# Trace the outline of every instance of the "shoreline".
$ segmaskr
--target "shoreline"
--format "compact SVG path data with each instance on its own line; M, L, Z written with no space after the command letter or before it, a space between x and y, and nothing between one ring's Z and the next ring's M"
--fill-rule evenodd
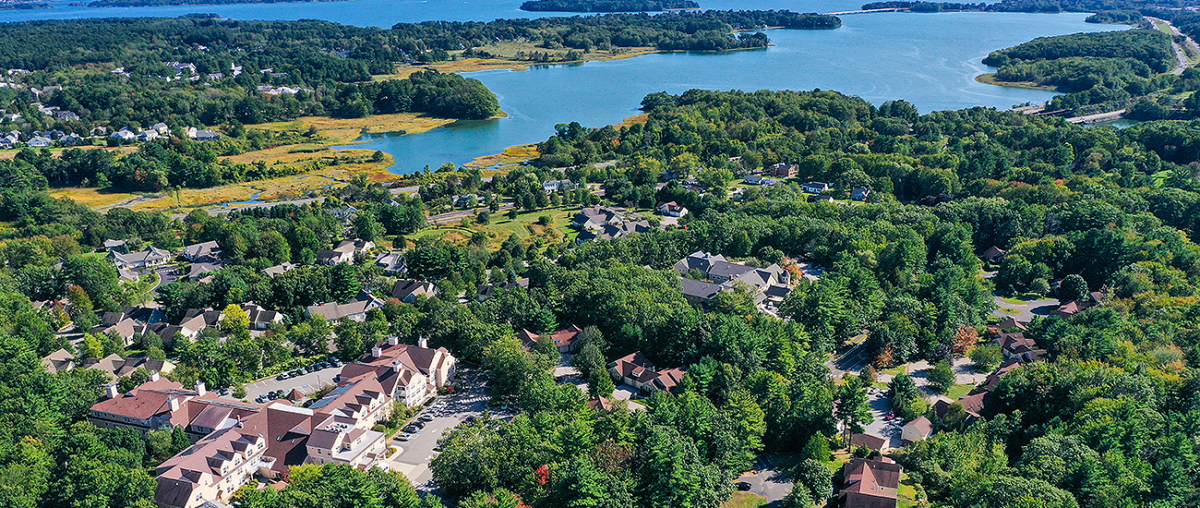
M1030 82L1008 82L995 79L996 73L986 73L977 76L973 79L977 82L990 85L1014 88L1019 88L1044 91L1048 91L1062 93L1069 93L1060 87L1041 85Z

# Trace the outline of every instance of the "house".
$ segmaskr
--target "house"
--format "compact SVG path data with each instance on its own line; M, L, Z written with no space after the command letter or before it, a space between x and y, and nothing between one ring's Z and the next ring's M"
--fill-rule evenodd
M1083 311L1092 306L1092 303L1077 301L1070 301L1059 306L1056 310L1052 311L1050 315L1065 319L1069 318Z
M767 179L761 176L755 175L749 175L744 178L743 182L750 185L763 185Z
M194 140L204 142L215 141L220 139L221 135L215 131L203 129L200 130L189 128L187 135Z
M718 293L725 289L722 285L700 280L693 279L685 277L680 278L683 295L690 305L694 305L707 306Z
M917 441L928 439L932 434L932 424L925 416L921 416L903 425L901 435L902 443L906 446Z
M806 201L809 203L832 203L834 202L832 197L827 195L809 195Z
M829 191L832 187L828 183L820 182L806 182L801 185L803 192L813 194L820 194Z
M70 133L63 136L58 140L59 144L65 146L72 146L84 144L84 139L80 136L74 133Z
M273 323L283 323L284 317L282 313L268 310L253 302L248 302L241 305L242 310L246 312L249 318L250 328L254 330L265 330Z
M171 131L168 126L164 123L159 122L151 126L150 129L156 133L161 136L166 136L170 135Z
M204 260L206 258L213 259L217 259L221 257L221 249L219 245L215 240L186 246L180 254L180 255L192 263Z
M882 452L886 452L889 448L889 440L884 438L868 434L852 434L850 438L850 444L851 448L864 447L870 450Z
M1013 359L1026 363L1038 361L1047 354L1045 349L1039 349L1035 341L1029 338L1025 337L1023 332L1016 332L1014 333L1000 333L997 337L997 342L1002 352L1003 356L1006 360Z
M42 359L41 363L47 372L51 374L61 373L76 367L73 354L64 349L59 349Z
M343 263L346 264L352 264L357 256L366 254L370 250L376 247L374 242L357 239L340 241L333 249L322 250L317 253L317 261L322 264L331 265Z
M851 194L851 199L857 201L866 201L871 193L871 189L857 188L853 188Z
M577 339L583 330L577 326L573 324L550 334L550 338L560 353L574 353L578 348ZM530 350L530 343L535 343L542 337L532 333L525 329L522 329L519 335L523 344Z
M190 281L200 281L210 273L218 270L223 267L220 265L208 262L200 262L190 265L188 274L186 274L185 278Z
M108 257L118 268L125 269L133 269L160 266L169 262L174 256L168 251L153 246L149 246L141 251L127 254L116 252L109 252Z
M174 364L166 360L154 360L144 357L131 356L123 359L119 355L113 354L101 359L85 361L82 366L86 368L98 370L106 373L111 381L128 376L138 369L143 369L150 372L160 373L164 375L172 372L175 368Z
M684 207L678 204L674 201L661 203L656 207L656 210L665 215L673 217L681 217L688 214L688 210Z
M1026 324L1017 320L1013 317L1009 317L990 327L989 330L995 329L994 334L998 334L1003 331L1006 330L1016 329L1023 332L1027 330Z
M152 141L159 138L158 132L151 130L146 130L137 134L136 137L137 141L146 142Z
M101 326L112 326L124 320L130 320L142 324L152 324L166 322L166 316L156 304L147 304L149 305L136 307L130 306L125 306L120 311L112 312L105 312L99 315Z
M843 484L838 496L837 506L843 508L893 508L897 506L898 489L903 472L903 468L889 459L884 458L880 460L852 459L843 468Z
M588 408L598 411L610 411L615 407L609 399L597 395L595 396L590 396L586 402Z
M686 368L659 369L639 352L636 352L611 362L608 366L609 372L615 382L625 384L644 392L663 391L670 392L680 383L683 377L688 372Z
M568 179L562 179L560 180L551 180L543 182L542 185L544 192L548 193L553 193L562 190L568 190L574 187L574 185L572 181Z
M333 302L306 307L308 316L319 316L329 321L340 321L344 319L357 322L361 322L365 320L368 311L381 307L384 302L380 299L362 291L357 297L349 302L344 304Z
M444 348L429 349L427 339L420 338L417 345L400 344L397 337L392 336L376 344L370 352L360 357L357 362L346 365L343 369L343 377L349 367L353 371L362 367L351 367L352 365L393 366L398 363L415 372L427 377L431 385L430 389L443 388L450 384L457 371L457 360Z
M419 297L436 298L439 293L439 291L435 283L427 281L411 279L400 279L394 284L391 293L393 297L404 303L413 303Z
M994 245L986 250L983 255L985 261L992 264L999 263L1007 252L1003 250Z
M131 142L137 139L137 134L130 131L126 128L122 128L122 129L114 133L109 136L110 138L119 140L121 142Z
M797 176L797 167L793 165L782 163L777 163L769 166L767 173L772 176L778 178L789 178Z
M515 281L495 284L490 284L480 285L477 289L476 300L482 302L496 296L498 291L509 291L519 287L528 289L529 285L530 279L526 278L520 278Z
M301 266L299 265L288 262L283 262L285 263L263 269L262 273L272 278L276 276L298 268Z
M392 252L387 252L376 258L375 265L383 268L383 274L387 276L395 276L405 273L407 270L403 256L398 253Z
M587 230L599 230L605 225L618 225L625 221L620 213L610 208L604 207L589 207L583 209L574 216L573 223L574 226Z
M210 500L229 502L236 491L251 481L259 471L267 443L267 437L247 431L242 424L222 429L200 440L184 451L161 464L155 469L156 483L154 502L159 508L199 508Z
M635 233L642 233L650 231L652 227L648 221L644 220L638 221L627 221L617 225L607 224L603 224L598 228L594 230L585 230L580 232L576 239L577 243L582 243L594 240L610 240L625 237Z
M54 113L54 118L61 121L75 121L80 120L79 115L71 111L61 110Z
M779 303L790 291L790 274L776 263L763 269L730 262L722 256L698 251L675 263L674 268L681 277L691 278L697 275L714 284L721 285L725 289L732 289L739 283L744 284L754 290L756 305L772 302ZM692 299L698 299L703 294L715 295L713 288L692 282L683 282L686 291L694 293Z
M51 146L52 140L46 137L36 136L29 140L27 143L28 146L34 148L42 148Z

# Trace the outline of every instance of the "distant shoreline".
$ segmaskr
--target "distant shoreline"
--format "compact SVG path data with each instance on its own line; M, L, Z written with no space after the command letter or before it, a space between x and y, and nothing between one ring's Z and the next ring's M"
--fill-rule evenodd
M996 73L986 73L974 77L975 81L985 84L999 86L1015 88L1020 88L1065 93L1067 92L1058 87L1042 85L1030 82L1011 82L995 79Z
M187 6L234 5L255 4L296 3L337 2L350 0L97 0L84 4L88 7L100 8L113 7L154 7Z

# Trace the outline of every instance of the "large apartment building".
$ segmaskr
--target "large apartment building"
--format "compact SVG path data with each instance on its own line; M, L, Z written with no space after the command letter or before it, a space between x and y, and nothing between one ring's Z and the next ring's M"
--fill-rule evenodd
M219 398L198 381L192 390L153 373L149 382L122 395L115 386L106 387L106 397L92 407L88 420L102 428L130 427L145 432L159 428L182 427L194 444L156 468L157 483L155 501L160 508L198 508L210 501L226 504L237 490L257 477L286 480L291 465L339 463L365 469L376 466L387 452L385 434L371 429L387 419L396 403L415 406L428 400L455 375L455 360L447 350L399 344L394 337L375 346L361 361L344 366L339 385L325 396L305 408L277 401L264 406Z

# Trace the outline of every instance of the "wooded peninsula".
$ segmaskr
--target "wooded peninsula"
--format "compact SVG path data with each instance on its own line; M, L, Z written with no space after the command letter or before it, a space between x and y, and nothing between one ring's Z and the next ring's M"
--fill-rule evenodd
M693 0L531 0L521 4L520 9L526 11L576 12L585 13L632 12L660 12L666 10L697 9L701 6Z

